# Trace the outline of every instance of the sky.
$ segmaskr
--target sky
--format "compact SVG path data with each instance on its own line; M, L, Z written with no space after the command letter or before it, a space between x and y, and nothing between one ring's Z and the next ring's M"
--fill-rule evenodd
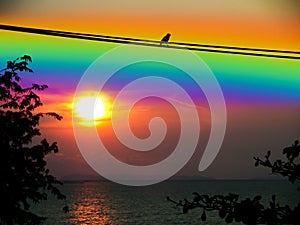
M139 1L135 0L117 1L65 1L13 1L0 2L0 23L19 26L127 37L159 40L168 32L172 34L171 41L259 48L300 51L300 14L297 10L300 6L298 2L292 0L214 1L178 1ZM227 111L227 125L224 140L219 153L211 165L204 172L199 172L197 168L208 140L211 123L211 116L209 106L201 90L196 90L191 82L184 75L171 69L172 74L179 73L171 79L176 79L191 95L197 107L201 125L201 134L195 154L178 175L188 176L197 175L216 178L247 178L268 177L268 171L253 167L253 156L263 156L267 150L272 150L274 158L280 157L282 148L291 145L293 141L300 138L300 60L282 59L201 52L193 52L205 62L215 76L223 92ZM48 156L48 164L52 172L59 177L75 174L96 174L83 158L75 142L72 124L72 104L77 85L91 64L99 57L120 46L120 44L71 39L13 32L0 30L0 67L5 67L6 61L14 59L24 54L30 55L33 59L31 66L35 73L23 77L25 83L38 83L47 84L50 88L40 94L44 105L43 110L54 111L65 117L61 122L43 118L40 125L43 134L51 141L57 141L60 148L59 154ZM149 136L148 122L152 117L161 116L165 119L169 132L162 145L147 155L143 152L132 152L115 139L109 121L109 115L101 121L97 128L104 143L112 148L112 154L120 160L138 165L144 165L154 163L168 157L178 136L178 116L171 105L160 99L150 98L138 103L132 112L129 122L134 133L141 138ZM130 75L147 73L152 70L145 64L126 68L114 76L104 89L104 104L109 108L114 107L111 103L118 89L125 83L130 81ZM152 65L157 69L157 73L165 73L165 68L160 65ZM122 107L128 105L126 101L119 106L118 112L122 114Z

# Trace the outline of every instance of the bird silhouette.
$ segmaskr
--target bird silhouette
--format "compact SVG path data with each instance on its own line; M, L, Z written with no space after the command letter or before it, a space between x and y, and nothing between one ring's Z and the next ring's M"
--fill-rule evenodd
M168 33L161 39L160 43L161 47L164 43L165 44L167 45L171 35L172 34Z

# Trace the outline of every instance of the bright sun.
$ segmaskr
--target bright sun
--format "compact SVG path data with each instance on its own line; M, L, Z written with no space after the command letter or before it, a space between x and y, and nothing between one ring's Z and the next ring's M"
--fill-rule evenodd
M78 115L80 117L87 120L97 120L105 116L105 106L102 98L101 97L93 96L85 96L78 98L78 99L74 104L74 108Z

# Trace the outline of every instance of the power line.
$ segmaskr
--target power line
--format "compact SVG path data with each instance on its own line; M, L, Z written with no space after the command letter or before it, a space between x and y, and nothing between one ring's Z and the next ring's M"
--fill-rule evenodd
M160 41L149 40L143 39L123 37L94 34L91 34L72 32L42 29L16 26L0 24L0 29L4 30L35 34L68 38L81 39L85 40L107 42L123 44L128 44L148 46L157 47L167 47L165 46L160 46ZM198 44L177 42L169 42L168 48L181 49L197 51L231 54L245 55L277 58L294 59L300 59L300 52L294 51L271 49L249 48L244 47L228 46Z

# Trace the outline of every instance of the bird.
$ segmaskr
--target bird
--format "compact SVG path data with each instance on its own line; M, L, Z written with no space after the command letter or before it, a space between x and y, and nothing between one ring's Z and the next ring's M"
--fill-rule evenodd
M171 35L172 34L168 33L161 39L160 43L161 47L164 43L165 44L167 45Z

